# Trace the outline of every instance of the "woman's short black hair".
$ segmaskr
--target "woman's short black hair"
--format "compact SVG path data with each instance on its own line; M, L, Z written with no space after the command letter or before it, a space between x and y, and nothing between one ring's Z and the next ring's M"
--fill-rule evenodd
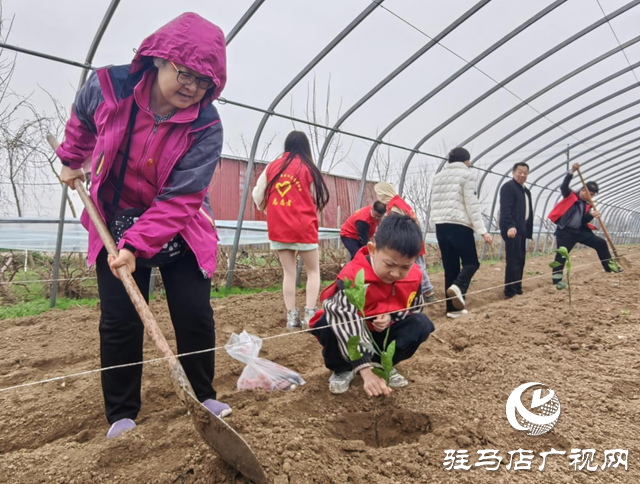
M592 193L597 194L599 191L599 187L597 183L592 181L586 183L587 188L590 193Z
M465 162L471 159L470 153L465 149L461 147L456 147L449 152L448 159L448 163L459 162Z
M395 251L405 257L413 258L418 256L421 251L423 240L421 230L417 223L410 217L403 215L392 213L382 219L373 237L377 249L390 249Z

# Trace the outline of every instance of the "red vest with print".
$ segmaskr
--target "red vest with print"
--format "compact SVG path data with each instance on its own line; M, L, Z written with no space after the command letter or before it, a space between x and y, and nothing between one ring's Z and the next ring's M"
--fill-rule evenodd
M395 195L390 201L387 207L387 214L391 213L392 208L396 207L402 211L408 216L414 220L418 223L417 218L414 211L411 206L402 199L399 195ZM426 254L425 245L423 240L421 251L418 256L422 256Z
M552 210L548 215L548 219L555 223L568 211L571 206L578 201L578 197L573 191L569 196L560 201ZM597 227L589 223L586 226L592 230L597 230ZM588 203L586 203L585 210L585 214L590 211L591 207Z
M374 206L370 205L360 209L351 215L345 222L341 228L340 236L349 238L359 240L359 234L356 226L356 222L363 221L369 225L369 239L371 239L376 229L379 222L371 216L371 212Z
M269 240L285 243L318 243L318 220L316 207L312 197L310 189L313 179L308 169L299 157L295 157L266 195L267 223ZM289 153L285 153L283 157L271 163L267 168L267 179L269 184L277 176Z
M403 311L412 306L415 298L419 292L422 279L422 272L418 265L414 264L405 278L392 284L388 284L380 280L375 273L371 264L367 258L369 254L366 246L359 250L353 260L346 265L338 275L337 279L343 282L345 277L354 282L356 274L363 268L365 272L366 298L364 311L367 317L379 314ZM321 302L335 295L338 289L336 281L323 291L320 298ZM318 321L324 312L321 308L310 321L311 328ZM374 327L367 321L370 331Z

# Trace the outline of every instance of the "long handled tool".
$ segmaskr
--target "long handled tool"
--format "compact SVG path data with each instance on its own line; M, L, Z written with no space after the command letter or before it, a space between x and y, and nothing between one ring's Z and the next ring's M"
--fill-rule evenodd
M165 358L170 372L175 391L192 416L195 427L204 440L222 459L257 484L262 484L267 482L264 472L254 453L245 441L229 425L206 409L197 399L181 364L170 348L155 319L127 267L123 265L117 269L121 280L144 325L147 333L151 338L161 356ZM96 208L80 180L76 178L74 185L109 254L118 257L118 250L109 232ZM58 142L51 134L46 137L54 150L58 148Z
M600 216L596 218L598 218L600 225L607 240L613 251L615 260L625 269L631 269L632 266L630 262L624 257L619 256L616 248ZM586 196L592 208L596 211L596 208L585 181L581 173L579 168L575 171L577 171L584 188Z

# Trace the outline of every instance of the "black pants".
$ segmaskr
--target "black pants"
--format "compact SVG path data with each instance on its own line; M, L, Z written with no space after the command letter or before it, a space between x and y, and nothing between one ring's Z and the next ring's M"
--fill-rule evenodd
M503 239L505 244L506 258L505 281L504 294L510 296L518 294L522 294L522 282L526 257L526 235L518 233L514 238L510 238L503 234Z
M465 295L473 276L478 269L480 265L477 255L473 229L459 224L436 224L436 235L441 253L443 266L445 273L445 290L453 284L457 285ZM457 311L449 298L446 302L447 312Z
M394 365L413 356L418 348L435 329L433 324L427 316L421 313L413 313L409 317L390 326L388 342L396 340L396 349L393 360ZM323 348L323 354L325 365L328 369L338 373L353 370L352 363L344 358L339 348L337 339L333 330L329 325L324 314L314 325L314 332ZM386 335L386 330L381 332L372 332L374 339L381 349ZM374 355L373 361L380 363L379 355Z
M189 251L183 258L161 268L161 272L177 342L178 353L184 353L215 347L215 333L213 311L210 302L211 280L202 276L193 252ZM106 367L143 361L143 325L121 282L113 276L108 266L106 249L99 254L96 264L101 310L100 327L101 367ZM123 418L135 419L141 407L141 386L142 364L102 372L101 377L107 420L111 423ZM182 364L199 401L217 397L212 385L214 374L214 351L180 358ZM151 269L138 267L133 275L142 294L148 302Z
M569 251L578 243L582 244L588 247L595 249L603 267L606 272L612 272L608 264L611 259L611 255L606 240L595 235L590 229L584 228L576 229L566 228L556 230L556 236L557 248L564 247ZM561 279L566 260L557 254L555 260L562 265L553 270L553 275L554 283Z
M359 240L354 239L346 237L341 237L342 242L348 251L350 255L350 260L354 260L353 259L358 251L362 246Z

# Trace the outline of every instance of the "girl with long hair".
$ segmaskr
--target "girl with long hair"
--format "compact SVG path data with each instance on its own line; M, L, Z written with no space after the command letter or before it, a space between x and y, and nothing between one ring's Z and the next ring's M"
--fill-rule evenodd
M313 160L310 143L304 132L292 131L285 140L283 155L271 163L261 175L253 192L254 201L259 208L267 213L267 225L271 249L277 251L283 268L283 294L287 312L287 329L306 327L315 313L320 286L320 276L318 242L318 212L325 208L329 200L328 189L319 170ZM302 319L295 302L296 264L296 252L300 254L307 273L306 305Z

